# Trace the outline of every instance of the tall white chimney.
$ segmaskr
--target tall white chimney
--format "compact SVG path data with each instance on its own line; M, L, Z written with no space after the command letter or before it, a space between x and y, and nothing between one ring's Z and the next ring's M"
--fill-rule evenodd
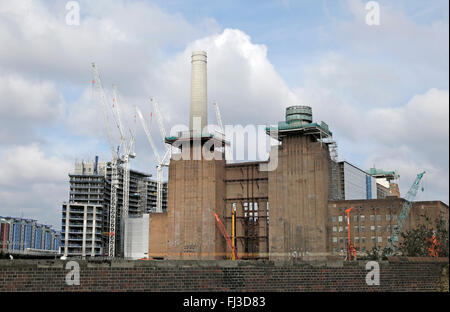
M207 55L205 51L192 51L191 80L191 89L190 110L189 129L191 130L202 131L207 125Z

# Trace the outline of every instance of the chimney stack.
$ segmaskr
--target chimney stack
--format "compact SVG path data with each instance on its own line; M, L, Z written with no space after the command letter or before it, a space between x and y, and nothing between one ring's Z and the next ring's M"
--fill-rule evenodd
M189 130L202 131L207 125L207 55L205 51L192 51L191 70L191 88L190 109ZM199 125L201 129L198 129Z

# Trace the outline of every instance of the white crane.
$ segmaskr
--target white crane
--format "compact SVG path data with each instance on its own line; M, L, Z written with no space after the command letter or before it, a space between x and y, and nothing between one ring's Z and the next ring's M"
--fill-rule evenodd
M134 152L134 137L130 129L130 139L128 142L125 136L121 119L120 114L120 102L117 90L117 86L113 85L113 90L116 114L117 116L117 124L119 129L120 135L120 139L124 154L119 158L124 165L123 182L123 198L122 217L123 221L125 217L128 217L129 205L129 193L130 171L130 160L136 157L136 154Z
M156 165L157 173L157 195L156 212L161 214L162 210L162 187L163 171L163 167L168 166L170 161L171 149L168 144L164 144L165 148L165 155L161 158L148 129L143 116L139 108L136 105L136 112L140 119L148 140L150 144L154 154L157 161L157 167ZM165 132L163 124L161 115L159 111L158 105L152 96L150 100L154 107L158 122L162 138L165 139Z
M104 118L105 125L107 136L111 151L111 158L112 156L111 165L111 197L110 201L109 222L109 233L108 256L113 258L115 255L115 242L116 222L117 200L117 190L119 186L118 173L118 166L119 158L118 151L116 151L115 147L109 127L109 123L108 112L106 101L106 96L104 91L99 73L95 63L92 63L92 69L94 76L94 80L95 84L100 96L100 103L102 107Z

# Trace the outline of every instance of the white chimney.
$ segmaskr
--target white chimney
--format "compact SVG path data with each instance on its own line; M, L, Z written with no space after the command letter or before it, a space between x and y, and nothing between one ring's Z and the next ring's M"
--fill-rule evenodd
M191 89L190 110L189 129L201 131L207 126L207 55L205 51L192 51L191 80Z

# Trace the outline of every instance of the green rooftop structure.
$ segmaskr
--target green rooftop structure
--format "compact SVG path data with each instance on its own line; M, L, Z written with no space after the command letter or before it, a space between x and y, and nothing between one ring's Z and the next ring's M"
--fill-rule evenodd
M307 106L291 106L286 108L286 115L285 121L279 121L277 127L266 127L266 133L270 135L271 132L277 131L279 139L290 134L297 134L300 132L305 135L309 135L313 136L317 139L322 139L333 136L331 131L330 131L328 126L325 122L317 123L313 122L312 113L311 107Z

